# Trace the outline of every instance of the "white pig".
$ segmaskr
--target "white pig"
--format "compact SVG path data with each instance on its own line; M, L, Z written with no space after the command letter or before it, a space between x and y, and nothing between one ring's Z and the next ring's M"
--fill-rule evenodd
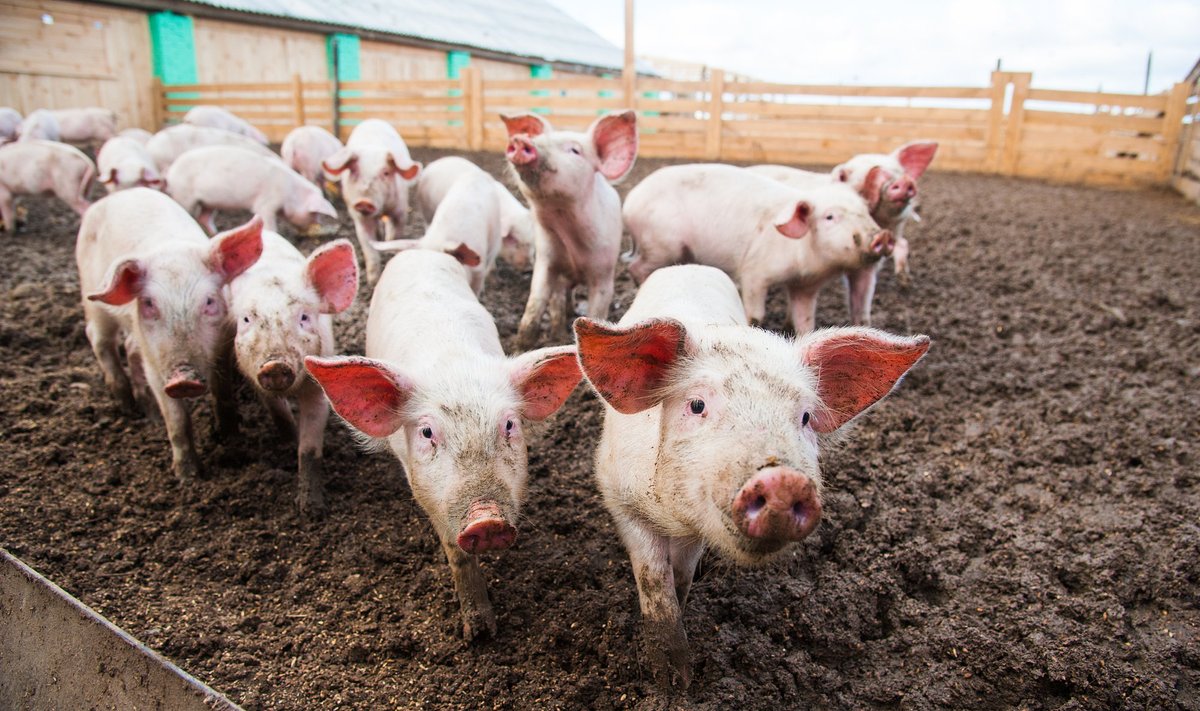
M0 107L0 145L16 140L22 120L21 114L11 107Z
M199 210L198 220L211 234L215 232L213 217L215 210L249 210L263 218L265 229L276 231L277 215L280 211L288 221L301 230L316 225L322 215L337 220L337 213L318 188L276 158L266 158L254 152L235 146L208 146L187 151L173 163L166 176L168 193L192 214Z
M221 129L180 124L160 130L145 144L160 173L165 175L172 163L187 151L197 148L216 145L232 145L253 151L265 157L278 158L270 149L249 138Z
M60 132L57 120L53 112L45 109L38 109L27 115L21 123L18 130L18 140L37 140L60 141Z
M331 180L340 180L341 193L350 212L363 256L369 283L373 284L380 278L381 258L371 243L379 240L379 222L384 221L384 240L390 241L403 234L407 218L409 185L419 174L423 164L413 161L401 136L391 125L381 119L367 119L355 127L343 149L323 161L323 168Z
M636 256L628 268L637 281L644 280L653 270L672 264L693 262L721 268L739 284L745 310L753 322L763 321L768 291L775 283L788 285L793 327L800 334L814 328L817 292L825 282L849 270L871 265L891 252L891 234L875 225L861 197L846 185L834 184L799 190L738 167L718 164L695 164L665 167L647 177L627 195L624 211L625 224L633 237Z
M294 129L286 136L281 146L281 157L286 164L298 173L319 187L324 187L323 161L344 148L342 142L330 132L317 126L302 126Z
M324 245L306 259L290 242L274 232L263 231L263 253L257 262L230 283L229 313L237 328L235 351L238 368L255 389L282 433L298 442L297 505L302 514L319 515L325 511L321 466L324 432L330 407L320 387L308 375L303 363L306 356L332 356L336 350L331 316L352 306L358 287L358 270L353 245L343 238ZM294 419L289 403L291 397L297 400L298 412Z
M556 336L565 328L574 286L587 286L587 314L594 318L606 318L613 293L615 268L619 254L622 232L620 198L609 182L620 180L633 168L638 144L636 113L628 110L596 119L584 133L554 130L547 121L537 115L503 116L509 136L506 157L518 187L530 205L535 221L535 259L530 294L518 329L517 344L522 350L531 347L537 340L542 314L550 309L550 332Z
M58 125L59 135L58 140L86 146L99 146L117 134L117 118L116 113L106 108L91 107L87 108L62 109L51 111Z
M136 127L131 127L118 132L118 136L134 140L144 146L147 145L154 134L144 129Z
M376 248L382 251L394 251L417 248L451 251L462 243L478 256L475 260L460 260L468 268L469 280L472 289L478 296L482 291L485 280L493 267L502 243L502 234L499 199L495 189L496 181L482 171L464 174L450 187L421 240L409 239L374 243Z
M735 565L755 566L764 564L811 533L820 521L822 480L819 459L821 435L833 433L887 394L930 346L927 336L900 337L864 327L822 329L795 340L748 326L735 286L722 271L697 264L659 269L645 281L624 318L616 326L582 318L574 324L581 366L589 383L606 404L602 436L595 456L595 471L606 507L628 552L636 580L644 626L645 661L659 683L686 687L691 680L688 647L682 615L697 563L707 547Z
M24 139L0 147L0 212L5 228L11 236L16 230L15 195L53 194L65 202L82 216L90 204L85 196L97 171L91 160L77 148L60 142L31 139Z
M506 359L493 319L470 291L463 268L452 256L429 250L408 250L389 260L371 300L366 337L366 357L307 358L308 372L321 384L337 413L364 435L389 448L403 464L413 495L429 517L447 557L460 603L464 636L469 640L484 632L496 633L496 622L476 553L507 548L515 539L518 510L525 493L527 476L526 420L543 420L559 409L581 379L573 345L547 348Z
M109 193L137 186L141 186L161 189L165 184L145 146L132 137L118 136L107 140L97 155L98 177Z
M130 379L119 362L118 346L131 334L131 366L141 365L134 378L144 377L161 410L171 447L173 470L181 483L189 482L201 469L194 445L190 416L184 400L202 396L212 382L218 434L227 435L237 426L231 391L231 345L233 334L226 310L225 286L254 263L262 251L260 218L209 239L187 213L165 194L146 188L134 188L109 195L90 208L82 221L75 251L83 299L87 336L101 367L106 383L120 404L130 412L136 407Z
M269 143L267 136L244 119L223 108L212 105L200 105L192 108L184 115L183 122L191 125L221 129L247 137L264 146Z
M499 257L518 270L524 270L533 258L533 219L530 210L522 205L503 184L493 179L494 188L500 200L500 226L503 236ZM469 160L456 156L447 156L434 161L424 168L416 187L415 201L427 224L431 222L439 206L457 180L466 175L481 174L491 176Z

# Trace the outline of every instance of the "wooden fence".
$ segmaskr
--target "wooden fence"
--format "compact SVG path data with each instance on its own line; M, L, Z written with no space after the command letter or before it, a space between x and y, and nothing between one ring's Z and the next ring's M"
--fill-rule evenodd
M473 150L503 150L507 139L499 114L534 111L545 115L556 127L582 129L601 113L633 106L639 113L640 155L706 161L746 161L830 166L861 152L886 152L911 139L931 139L941 143L934 168L1051 179L1066 182L1122 186L1164 185L1171 181L1188 107L1189 85L1178 84L1168 93L1150 96L1032 88L1030 73L996 72L986 87L805 86L756 82L726 82L720 70L701 83L639 78L631 101L618 78L484 80L477 68L467 68L457 80L340 83L301 81L273 83L216 84L158 87L158 123L176 121L194 104L219 104L247 118L278 142L296 125L315 124L332 128L335 112L343 139L359 120L377 116L394 124L410 145Z

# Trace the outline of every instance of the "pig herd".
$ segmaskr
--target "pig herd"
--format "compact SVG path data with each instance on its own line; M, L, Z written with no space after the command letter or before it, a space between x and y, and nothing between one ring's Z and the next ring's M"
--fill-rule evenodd
M887 154L860 155L824 174L781 166L677 165L653 172L621 199L612 185L632 171L639 145L634 111L601 116L584 132L557 130L541 115L506 116L508 174L529 208L489 174L461 156L417 163L392 125L373 118L359 123L345 144L321 128L301 126L288 135L277 157L256 128L218 107L195 107L182 123L152 134L135 129L117 133L115 116L102 110L36 111L24 118L0 108L0 164L0 208L10 235L16 228L13 195L54 193L83 215L75 248L88 338L110 391L125 410L161 415L183 491L204 466L193 441L188 401L212 393L216 436L236 437L238 418L233 393L238 372L255 389L280 430L298 441L297 507L306 515L323 514L322 446L331 405L365 446L393 453L437 534L450 566L466 639L498 632L478 554L512 545L527 482L526 423L551 417L584 379L604 404L605 418L594 461L597 485L630 557L640 600L646 668L662 685L686 687L691 678L682 614L697 564L707 548L738 565L763 565L812 532L822 516L820 446L890 391L930 347L927 336L893 336L869 327L871 302L882 258L893 256L898 275L907 277L906 223L916 218L916 182L934 157L936 144L916 141ZM533 271L530 292L515 340L520 355L505 355L494 320L477 299L497 258ZM359 285L359 256L372 286L364 356L337 356L331 317L352 305ZM279 215L300 229L317 229L339 215L326 196L339 190L360 244L334 239L306 257L275 231ZM848 285L851 326L813 330L818 289L840 275ZM770 286L786 285L795 339L759 328ZM623 261L640 288L620 323L607 322L616 270ZM402 239L412 187L428 227L420 239ZM246 209L256 216L244 225L216 234L213 213ZM101 145L96 168L84 153L59 140ZM85 192L96 177L111 193L90 206ZM623 233L631 234L633 250L620 254ZM586 303L573 303L576 286L586 291Z

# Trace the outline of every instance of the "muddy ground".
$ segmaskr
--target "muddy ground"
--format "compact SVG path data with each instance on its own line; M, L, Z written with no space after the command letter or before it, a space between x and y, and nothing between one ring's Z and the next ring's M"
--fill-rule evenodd
M295 514L294 449L275 434L263 409L242 386L243 432L234 443L213 443L207 402L196 408L197 432L208 477L198 482L198 501L181 506L162 427L118 414L85 339L73 255L77 216L51 199L25 199L29 224L15 236L0 234L0 544L203 681L250 709L517 708L1200 709L1200 477L1197 472L1200 398L1200 209L1169 192L1121 192L935 172L923 179L924 222L910 232L914 284L905 289L885 270L875 304L877 327L932 335L933 350L889 400L864 419L849 443L826 460L826 516L817 533L774 567L744 572L706 557L686 613L696 680L687 695L661 696L638 671L636 591L628 563L590 478L601 408L582 388L530 441L530 496L516 546L484 561L501 628L498 637L468 646L459 639L458 611L443 553L392 458L359 452L342 425L331 420L325 445L330 515L313 524ZM530 277L502 265L484 295L507 345L514 334ZM341 348L361 353L368 291L364 288L354 308L337 321ZM842 286L832 283L821 298L820 324L844 323ZM632 281L619 272L616 319L633 296ZM767 326L784 328L784 296L776 293ZM664 162L642 159L622 192ZM495 171L500 157L474 156ZM440 152L415 151L426 162Z

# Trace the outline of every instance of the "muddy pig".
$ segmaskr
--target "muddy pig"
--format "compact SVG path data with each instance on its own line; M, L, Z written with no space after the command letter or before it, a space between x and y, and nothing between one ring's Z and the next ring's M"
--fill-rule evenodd
M371 300L367 326L366 357L306 358L308 370L324 389L337 413L365 436L390 449L403 465L414 496L430 519L449 563L460 604L464 636L469 640L482 633L496 633L496 620L476 554L506 548L514 542L519 508L525 494L527 475L526 420L543 420L559 409L578 383L580 374L573 346L546 348L507 359L493 320L469 288L464 267L450 255L420 248L399 253L388 262Z
M322 215L335 222L338 216L336 210L323 196L319 189L276 158L268 158L236 146L209 146L188 151L173 163L167 174L167 190L190 214L199 211L198 220L210 234L216 232L213 218L215 210L246 209L262 217L265 229L276 231L278 213L300 230L318 224Z
M537 342L542 314L549 308L551 335L557 338L566 327L572 292L577 284L588 288L586 313L593 318L606 318L613 294L614 273L619 254L622 232L620 198L610 183L625 177L635 164L638 142L635 112L626 111L597 118L584 133L554 130L546 120L536 115L502 116L510 138L506 152L511 174L530 206L535 220L535 258L530 293L518 330L517 347L525 350Z
M533 257L533 220L530 210L522 205L503 184L493 179L494 188L500 201L500 227L503 236L499 256L519 271L527 268ZM491 176L467 159L456 156L448 156L434 161L424 168L416 187L415 201L427 224L431 222L437 209L455 183L464 176L478 174Z
M186 113L183 119L184 123L196 126L215 128L227 131L247 137L264 146L269 143L267 136L244 119L223 108L212 105L200 105L192 108Z
M369 283L374 284L380 277L381 258L371 244L379 239L380 222L384 223L384 240L390 241L403 234L407 218L409 183L416 179L422 168L421 163L413 161L401 136L391 125L381 119L367 119L354 128L344 148L323 162L323 167L330 180L339 180L341 193L351 215L364 260Z
M126 411L136 410L133 387L119 360L118 347L128 333L130 367L136 379L144 379L165 420L175 475L185 484L202 469L194 446L189 410L186 400L204 395L212 382L218 433L228 436L237 426L231 391L233 327L227 316L225 286L257 261L262 250L262 220L256 217L248 223L209 239L186 211L162 192L140 187L114 193L93 204L82 220L75 251L82 293L87 336L103 372L106 384Z
M99 179L109 193L138 186L161 189L165 184L145 146L136 139L122 136L117 136L105 142L97 156Z
M0 215L9 234L14 234L16 227L15 196L53 194L65 202L82 216L90 204L85 195L96 173L96 168L90 159L77 148L60 142L29 139L7 144L0 148Z
M229 313L237 328L235 348L237 366L256 391L282 433L298 442L298 464L297 505L302 514L320 515L325 509L321 471L324 431L330 408L322 390L304 369L305 356L332 356L336 351L331 316L352 306L358 287L358 268L353 246L344 238L325 244L306 259L288 240L273 232L263 230L263 253L257 262L230 283ZM289 403L291 397L297 400L298 412L294 419Z
M815 530L822 513L819 456L822 436L834 433L887 394L930 346L927 336L901 337L862 327L822 329L795 340L748 326L735 286L721 270L699 265L682 265L656 271L643 284L625 317L616 326L583 318L574 324L583 375L606 404L604 425L594 464L599 487L630 557L640 601L646 664L660 684L686 687L690 681L689 649L682 616L697 563L707 547L737 566L763 565Z
M869 215L864 200L848 186L834 183L798 190L741 168L717 163L669 166L652 173L628 194L623 211L626 225L633 238L636 255L628 267L636 280L644 280L653 270L672 264L693 262L721 268L738 283L746 312L753 323L764 319L768 289L775 284L787 284L792 322L797 334L814 328L817 293L823 284L846 271L872 265L892 250L891 233L880 229ZM878 184L879 170L871 177Z

